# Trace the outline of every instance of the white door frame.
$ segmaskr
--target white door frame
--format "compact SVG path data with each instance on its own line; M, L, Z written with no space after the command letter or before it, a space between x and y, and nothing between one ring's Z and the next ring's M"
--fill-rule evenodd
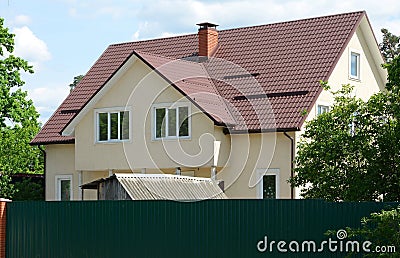
M280 169L276 168L269 168L271 169L263 168L258 168L256 171L259 181L256 186L256 198L259 199L263 199L263 176L266 175L275 175L276 177L276 199L279 199L280 197Z

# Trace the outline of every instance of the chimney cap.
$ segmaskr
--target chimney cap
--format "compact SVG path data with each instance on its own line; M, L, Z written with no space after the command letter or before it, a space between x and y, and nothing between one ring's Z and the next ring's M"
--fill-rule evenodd
M219 25L207 22L203 22L201 23L195 24L201 27L198 29L205 29L212 28L216 29L217 25L218 27Z

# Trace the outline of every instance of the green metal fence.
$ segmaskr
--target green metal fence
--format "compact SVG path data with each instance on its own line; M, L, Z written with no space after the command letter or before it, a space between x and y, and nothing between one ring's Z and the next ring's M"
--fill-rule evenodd
M286 249L291 241L301 242L312 240L318 244L329 238L323 234L328 230L359 226L361 218L390 205L383 203L331 203L315 200L209 200L196 202L152 201L101 201L69 202L17 202L9 203L7 209L7 243L6 254L7 258L48 257L60 258L67 257L97 257L142 257L242 257L344 257L344 252L332 252L326 247L323 253L309 251L301 253L301 244L299 252L290 252L284 253L277 250L277 242L283 240L287 242ZM260 252L257 247L263 249L266 235L269 247L271 241L276 241L271 250Z

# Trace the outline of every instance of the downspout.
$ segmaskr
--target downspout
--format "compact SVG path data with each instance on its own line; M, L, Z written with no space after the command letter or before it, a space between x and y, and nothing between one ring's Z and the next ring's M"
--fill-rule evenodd
M284 135L289 139L290 139L291 143L291 178L295 177L294 176L294 157L295 143L293 137L289 136L286 131L283 131ZM294 199L294 188L291 184L291 199Z
M43 153L44 161L44 165L43 169L44 169L43 173L44 177L44 197L45 201L47 200L46 197L46 156L47 158L46 152L43 147L42 145L38 145L39 150Z

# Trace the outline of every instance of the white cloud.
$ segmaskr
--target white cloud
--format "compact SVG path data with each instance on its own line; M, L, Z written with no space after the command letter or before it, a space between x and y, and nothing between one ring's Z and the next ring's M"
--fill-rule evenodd
M136 40L142 39L141 37L140 39L141 35L146 34L149 30L149 23L146 21L144 22L139 23L139 27L132 36L132 40L134 41L138 41Z
M14 19L14 24L19 25L29 25L31 22L31 18L29 16L25 15L17 15Z
M140 30L138 30L133 34L132 39L134 41L135 41L139 40L140 34Z
M121 19L131 14L131 10L126 6L134 6L138 3L127 1L122 1L117 3L113 1L111 5L109 0L86 1L82 0L81 1L69 0L65 0L65 3L69 6L68 13L72 17L96 19L100 16L106 16L110 17L114 19Z
M146 33L144 30L138 30L133 39L141 38L158 37L164 33L174 35L184 32L196 32L196 23L207 21L219 24L221 29L225 29L239 27L293 20L326 15L355 11L366 10L378 40L380 39L380 28L386 27L395 34L400 34L400 27L395 26L400 23L400 16L398 10L400 10L400 1L392 0L382 0L378 1L374 0L356 1L335 1L321 0L312 2L308 0L280 0L226 1L220 0L207 2L196 0L180 1L182 0L156 0L142 3L134 13L136 19L150 21L152 25Z
M75 17L77 16L77 9L75 8L69 8L68 12L70 16Z
M43 122L47 121L54 111L61 103L66 97L69 93L69 89L68 84L58 84L56 85L47 85L44 87L34 88L29 89L28 92L29 98L32 99L37 110L41 115L39 121Z
M125 12L126 11L122 8L111 6L106 6L98 9L97 14L100 15L110 15L113 19L118 18L123 16Z
M37 37L27 26L24 26L20 28L14 28L12 32L16 35L15 38L15 47L14 54L23 58L27 60L30 64L34 65L34 69L39 70L42 63L51 59L51 55L49 51L45 42Z
M170 37L182 35L182 33L176 33L166 32L162 32L161 35L161 37Z

